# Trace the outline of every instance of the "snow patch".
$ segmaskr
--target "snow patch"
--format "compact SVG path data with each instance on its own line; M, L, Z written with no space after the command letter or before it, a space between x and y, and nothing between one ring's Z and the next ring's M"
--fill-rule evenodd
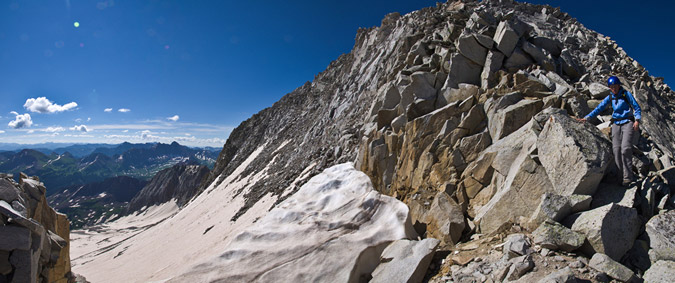
M46 165L48 165L52 164L52 163L57 161L61 159L62 156L60 154L56 159L50 160L48 161Z
M241 174L248 165L262 152L265 146L260 146L239 167L218 186L213 183L202 193L181 210L174 202L148 208L144 210L86 230L76 230L71 232L71 255L73 272L81 274L93 282L148 282L165 280L186 272L188 267L187 263L197 263L216 256L228 245L234 235L238 234L267 213L276 204L277 196L266 195L257 202L235 221L229 221L246 203L244 196L249 191L252 185L266 177L270 164L262 170L242 179Z
M29 178L23 178L22 181L36 187L42 185L42 183L33 179Z
M245 160L228 176L225 179L221 184L225 183L226 184L232 183L234 179L240 177L241 173L249 166L266 147L266 144L264 144L260 146L249 155L246 160ZM214 189L216 188L209 186L206 191L209 192ZM220 179L220 177L216 179Z
M173 278L169 282L318 282L347 282L356 281L363 275L369 275L376 266L369 267L359 260L367 251L378 250L371 252L372 260L378 261L381 250L392 241L417 236L412 227L407 206L394 198L380 194L374 190L368 176L354 168L350 162L329 168L311 179L295 194L281 203L253 225L235 236L222 252L210 258L204 257L202 262L191 267L189 272Z
M285 141L278 147L277 148L273 153L273 155L277 154L278 152L279 151L292 141L293 140L289 139Z

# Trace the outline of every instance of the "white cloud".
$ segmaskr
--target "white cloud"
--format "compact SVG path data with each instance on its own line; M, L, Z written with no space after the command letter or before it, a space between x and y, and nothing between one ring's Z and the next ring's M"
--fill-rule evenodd
M173 139L174 141L181 142L192 142L197 141L197 138L195 137L179 137L181 136L177 137L170 138L168 139Z
M87 120L87 122L91 121L91 117L88 117Z
M75 122L80 123L82 122L82 119L81 118L77 118L76 120L75 118Z
M64 137L68 137L85 138L94 138L94 136L92 135L78 134L80 135L64 134Z
M209 143L222 144L224 145L226 141L224 139L218 138L212 138L210 139L205 139L204 142Z
M88 132L90 131L87 127L86 125L81 125L77 126L77 125L68 129L71 129L69 130L75 131Z
M107 139L114 139L127 140L131 140L132 137L133 139L133 136L127 135L105 135L103 136Z
M45 97L40 97L36 98L31 98L27 99L23 107L32 112L41 113L56 113L71 110L77 107L78 105L77 103L73 102L68 103L62 106L54 103L50 101Z
M149 139L154 137L156 137L152 135L151 136L152 132L148 130L145 130L141 132L141 139Z
M166 118L167 120L174 121L174 122L178 121L180 117L178 116L180 115L174 115L174 116Z
M159 129L172 129L176 127L171 127L167 122L167 125L159 124L110 124L92 125L91 127L97 130L124 130L122 129L129 130L135 130L154 129L152 130Z
M119 111L117 112L126 113L131 111L131 110L126 108L122 108L117 110Z
M1 131L0 129L0 134L2 134L6 132L2 130Z
M10 112L16 116L14 121L10 121L8 124L11 128L18 129L30 127L33 123L30 114L26 113L21 115L14 111Z
M126 129L128 130L123 130L122 132L126 133L130 130Z
M41 130L45 132L51 132L53 133L58 132L65 131L65 128L61 127L48 127L48 128Z
M105 107L104 112L112 112L113 110L113 108L106 108Z
M26 133L31 134L35 132L36 131L32 130L30 130Z
M178 142L182 144L194 144L216 146L222 146L225 142L225 140L220 138L213 138L205 139L199 138L192 136L187 137L183 136L160 136L155 133L148 130L144 130L146 131L139 132L135 135L103 135L108 141L112 140L119 141L134 141L138 142L142 141L149 142L147 141L155 142L170 143L174 141Z

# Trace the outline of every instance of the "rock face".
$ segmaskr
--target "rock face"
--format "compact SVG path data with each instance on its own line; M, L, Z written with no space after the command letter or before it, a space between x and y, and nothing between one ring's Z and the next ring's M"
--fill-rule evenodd
M540 283L572 283L577 282L573 271L568 267L565 268L549 275L538 282Z
M368 278L378 265L381 253L393 241L416 237L410 219L408 208L396 199L376 193L367 175L354 169L352 164L343 164L328 169L308 181L301 189L262 218L253 226L236 236L225 251L219 256L168 282L202 282L217 279L221 281L292 282L306 281L357 282L364 278ZM438 241L420 243L421 250L433 250ZM415 261L424 260L424 254Z
M466 225L460 206L444 192L440 192L434 200L429 211L422 217L422 221L429 224L428 232L430 231L429 236L439 239L444 244L453 244L458 243Z
M202 181L209 173L208 167L201 165L190 165L182 163L163 170L157 173L150 181L130 202L127 211L129 213L157 204L164 203L172 199L176 199L177 204L181 206L187 203L197 192Z
M556 222L550 221L546 221L539 226L533 233L535 243L543 247L552 250L562 250L570 252L579 248L583 245L585 238L583 234L571 230Z
M646 224L646 232L649 238L650 246L656 255L655 260L668 260L675 261L675 209L654 217Z
M37 177L31 177L21 174L20 183L15 183L11 175L0 174L0 237L0 282L74 282L74 277L70 271L69 241L70 225L66 215L55 212L47 203L45 195L46 189Z
M675 278L675 262L671 261L665 261L661 260L663 261L658 261L649 268L645 273L643 278L645 282L662 283L672 282L672 279Z
M515 257L525 255L527 255L531 244L530 240L525 235L521 234L513 234L508 236L504 244L503 249L503 253L511 257Z
M617 262L608 256L601 253L597 253L590 259L589 266L601 272L605 273L611 277L621 281L622 282L629 282L635 275L631 270Z
M584 234L590 245L584 246L584 251L591 256L594 253L602 253L617 261L630 249L638 235L640 228L640 223L636 209L626 207L612 203L592 210L573 215L567 218L564 223L574 231Z
M558 114L553 114L545 124L537 141L537 146L539 150L539 157L557 193L561 195L582 194L592 195L600 182L611 159L610 145L599 130L591 125L578 123L566 115Z

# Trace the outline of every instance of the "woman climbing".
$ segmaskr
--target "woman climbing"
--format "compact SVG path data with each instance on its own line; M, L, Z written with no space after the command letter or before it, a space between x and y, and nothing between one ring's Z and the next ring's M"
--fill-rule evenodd
M596 116L607 108L611 101L613 111L611 120L612 124L612 139L613 151L617 168L622 171L623 175L622 186L629 186L635 179L632 169L632 140L634 133L638 131L641 118L641 109L633 95L622 87L619 78L615 76L611 76L608 80L608 85L611 92L594 110L583 118L577 120L584 122Z

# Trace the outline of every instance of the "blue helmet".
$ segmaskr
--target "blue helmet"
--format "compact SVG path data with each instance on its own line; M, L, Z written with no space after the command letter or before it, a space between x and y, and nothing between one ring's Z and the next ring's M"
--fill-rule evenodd
M615 85L621 85L621 83L618 77L615 76L611 76L608 80L607 82L608 86Z

